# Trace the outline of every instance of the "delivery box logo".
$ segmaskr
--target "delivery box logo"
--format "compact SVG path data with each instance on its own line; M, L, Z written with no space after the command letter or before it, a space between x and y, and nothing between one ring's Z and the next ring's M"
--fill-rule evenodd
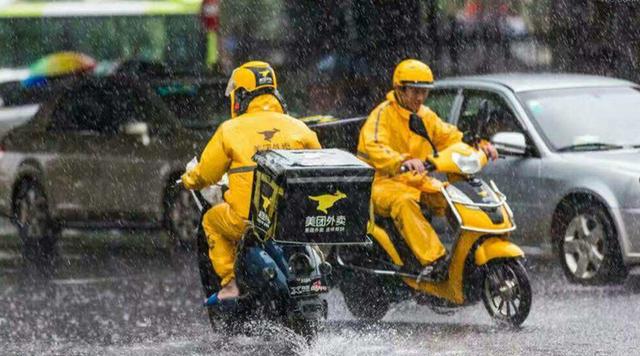
M328 213L328 209L332 208L334 204L338 201L342 199L347 198L347 195L338 190L333 194L327 194L316 196L309 196L308 199L318 202L317 210L322 212L326 214Z
M262 207L264 211L267 211L271 203L270 199L263 195L262 196L263 202Z

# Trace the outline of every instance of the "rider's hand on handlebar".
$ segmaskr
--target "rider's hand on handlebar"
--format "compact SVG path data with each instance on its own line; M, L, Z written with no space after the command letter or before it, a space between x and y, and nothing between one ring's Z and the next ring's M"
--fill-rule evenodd
M478 148L482 150L491 161L495 161L498 157L498 153L496 149L490 142L486 141L482 141L478 144Z
M412 158L407 160L402 163L402 170L406 172L410 171L414 173L414 174L418 173L420 174L425 172L426 170L424 163L422 160L416 158Z

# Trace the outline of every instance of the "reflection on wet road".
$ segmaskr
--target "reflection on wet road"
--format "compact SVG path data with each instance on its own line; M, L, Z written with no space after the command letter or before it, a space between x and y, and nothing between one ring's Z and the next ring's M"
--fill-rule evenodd
M257 336L239 336L227 339L210 331L202 303L202 296L195 261L189 254L169 255L163 247L163 241L152 235L91 234L90 239L81 233L63 238L60 255L54 270L49 275L21 260L19 244L12 238L3 237L0 258L0 354L119 355L233 355L278 354L331 355L514 354L626 354L637 347L640 333L636 320L640 312L640 276L633 275L624 286L584 287L567 284L559 269L549 262L529 262L534 291L534 302L531 314L521 330L504 330L496 328L481 305L459 310L452 316L438 315L426 307L409 302L396 305L381 323L371 324L354 320L344 306L340 292L334 291L328 294L330 309L329 320L315 342L310 345L284 330L263 323L255 326Z

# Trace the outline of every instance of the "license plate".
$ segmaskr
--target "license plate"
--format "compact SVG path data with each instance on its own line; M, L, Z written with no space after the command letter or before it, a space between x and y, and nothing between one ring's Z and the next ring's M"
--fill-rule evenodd
M328 292L328 287L322 284L321 279L316 279L312 280L306 279L308 280L294 280L289 283L290 294L293 296L297 296L322 293Z

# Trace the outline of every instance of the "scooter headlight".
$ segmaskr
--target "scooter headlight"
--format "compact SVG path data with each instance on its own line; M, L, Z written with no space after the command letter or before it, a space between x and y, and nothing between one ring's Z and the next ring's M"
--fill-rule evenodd
M480 171L482 167L481 164L479 154L476 152L474 152L469 155L463 155L457 152L453 152L451 156L453 161L458 167L462 173L467 174L474 174Z

